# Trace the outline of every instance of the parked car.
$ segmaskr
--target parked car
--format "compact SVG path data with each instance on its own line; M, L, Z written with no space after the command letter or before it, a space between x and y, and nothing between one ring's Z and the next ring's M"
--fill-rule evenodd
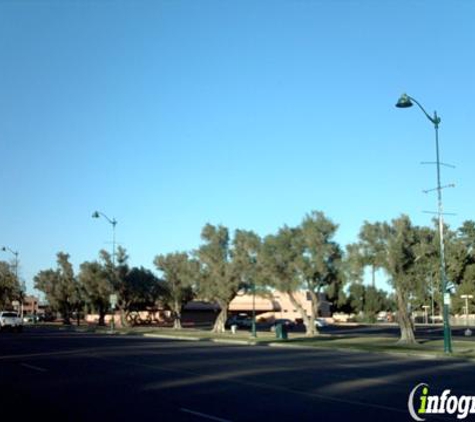
M280 324L286 327L287 330L292 330L296 325L297 324L293 321L289 319L277 319L271 324L270 329L270 331L273 332L275 331L277 325Z
M323 318L316 318L315 321L315 326L319 328L328 326L330 324Z
M11 330L22 331L23 327L23 322L16 312L8 311L3 311L1 312L0 313L0 330L7 330L7 329Z
M239 315L234 315L229 318L228 319L225 324L226 329L227 328L231 328L232 325L234 325L238 328L250 328L252 325L252 318L246 314L241 314Z
M26 323L31 323L33 324L39 321L39 320L38 316L33 314L28 314L30 315L25 315L23 318L23 322Z

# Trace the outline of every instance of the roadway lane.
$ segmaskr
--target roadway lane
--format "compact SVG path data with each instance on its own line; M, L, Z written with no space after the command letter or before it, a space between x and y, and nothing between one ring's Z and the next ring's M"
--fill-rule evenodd
M329 419L335 421L364 420L404 421L410 419L407 410L407 401L410 390L422 381L428 383L434 391L449 388L461 395L475 395L473 384L474 364L450 359L436 360L411 359L393 356L351 352L344 353L325 350L293 349L218 345L206 342L184 342L150 339L132 336L106 336L36 330L27 331L22 334L0 334L0 378L2 382L1 405L18 411L22 420L41 417L53 421L129 421L143 418L161 421L245 421L268 420L281 421Z

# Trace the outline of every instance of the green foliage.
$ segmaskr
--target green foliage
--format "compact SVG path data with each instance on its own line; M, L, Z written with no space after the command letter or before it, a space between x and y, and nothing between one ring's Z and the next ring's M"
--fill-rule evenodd
M163 279L162 286L165 293L162 299L164 304L173 311L174 328L181 328L181 313L183 305L192 299L194 295L193 286L196 282L199 270L199 265L197 261L190 259L187 253L172 253L165 255L160 255L155 258L154 262L157 269L163 273Z
M342 252L338 243L333 240L337 230L338 226L329 219L321 212L313 212L306 216L297 232L300 238L301 252L297 262L297 267L306 285L306 289L319 294L325 288L332 288L332 293L328 296L338 297L337 292L341 289L344 280L342 270Z
M34 278L35 288L43 292L52 309L61 313L65 324L69 324L72 312L79 311L83 302L82 294L82 290L74 274L73 268L69 260L69 255L60 251L57 255L57 267L55 270L51 269L40 271Z
M349 286L349 295L348 300L352 313L358 314L364 312L365 306L365 297L366 289L364 285L359 283L354 283Z
M391 221L391 224L385 223L376 223L372 224L365 222L360 232L359 241L355 248L361 255L360 261L361 265L370 265L384 270L388 275L395 290L398 309L398 320L401 330L400 342L411 343L416 342L408 310L409 297L415 290L415 286L422 282L418 277L417 263L418 259L417 253L419 244L418 229L413 227L408 216L404 215Z
M305 324L308 335L313 335L315 331L315 319L318 309L318 294L325 291L335 300L341 299L344 280L342 269L342 252L338 244L333 239L338 227L321 212L312 212L306 216L298 227L292 228L285 226L279 230L277 234L266 237L260 254L263 272L263 276L272 287L289 295L290 299L299 311ZM312 303L312 310L311 315L307 315L301 304L294 298L294 293L302 289L309 292Z
M294 292L299 290L303 284L297 270L296 262L299 257L299 251L296 239L296 234L297 230L285 226L279 229L277 235L268 235L264 240L259 257L262 267L262 278L265 279L267 284L279 291L286 292Z
M4 261L0 261L0 309L4 309L10 306L12 301L17 300L20 296L20 292L21 290L19 281L16 276L10 264Z
M231 270L230 257L230 242L228 229L222 226L214 226L208 223L202 230L201 237L204 242L198 250L196 254L200 263L199 294L201 298L206 298L211 301L215 301L224 306L231 301L237 292L239 287L239 280L234 277Z
M238 286L250 291L259 281L259 273L260 265L258 258L262 243L260 237L252 231L236 230L233 241L233 247L230 252L231 260L231 269L233 273L233 279L238 280Z
M295 307L302 314L306 313L294 297L296 292L306 290L313 301L311 315L301 315L311 333L318 306L318 293L325 292L334 305L372 318L378 311L392 309L396 300L402 336L410 342L413 336L408 311L409 306L417 310L434 300L436 307L441 308L440 253L438 227L417 227L404 215L389 222L363 223L356 243L347 245L344 260L342 250L334 239L338 226L322 213L314 211L304 217L300 225L293 227L284 226L263 240L252 231L236 230L232 238L225 226L206 224L201 231L202 244L193 254L177 253L157 256L154 261L155 266L163 275L163 280L159 280L147 269L129 267L127 252L119 246L114 262L109 252L101 251L99 261L82 263L77 279L69 260L69 255L60 252L57 256L57 267L39 272L34 279L36 288L44 292L52 308L62 313L67 322L73 310L80 310L84 303L103 318L109 307L109 294L118 294L118 307L124 317L132 311L151 307L159 303L171 308L178 324L182 306L196 294L202 299L219 304L222 311L215 323L215 331L223 331L228 305L239 291L275 289L287 293ZM463 294L475 294L475 222L466 220L457 231L444 226L445 265L447 277L453 287L452 312L463 312L464 302L459 296ZM0 306L5 307L20 296L19 284L8 263L0 262ZM374 287L374 275L377 270L383 270L394 288L394 299ZM366 268L373 272L373 287L361 285ZM353 282L346 296L344 285L349 281Z
M202 230L201 237L204 242L196 252L200 267L200 272L198 286L198 294L203 299L218 303L221 309L213 329L216 332L223 332L229 304L240 289L250 285L256 273L258 250L260 246L260 240L254 232L238 230L235 234L232 244L227 227L208 224Z
M149 270L142 267L134 267L129 270L125 276L123 284L120 291L121 293L121 298L127 312L143 310L149 308L154 308L158 300L163 296L165 292L157 277Z
M94 260L94 262L85 262L80 265L79 281L84 290L84 296L87 304L91 309L99 314L99 324L104 326L105 320L105 316L110 306L109 303L109 296L112 292L112 286L106 270L102 264Z
M103 267L112 288L112 293L117 294L118 298L117 306L121 314L121 323L126 326L130 312L142 310L148 307L154 307L156 303L163 294L163 289L160 285L159 281L151 271L142 267L138 268L131 268L128 264L128 256L124 248L119 247L117 251L116 258L114 263L110 254L106 251L102 250L100 253Z

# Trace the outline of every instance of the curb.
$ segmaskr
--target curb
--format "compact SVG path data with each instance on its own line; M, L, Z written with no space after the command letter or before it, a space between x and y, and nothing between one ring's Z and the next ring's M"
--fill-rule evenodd
M418 354L405 351L397 352L399 351L370 350L354 348L334 348L314 346L296 344L291 342L258 342L251 340L238 340L222 338L208 338L167 334L162 334L142 333L142 337L186 341L196 341L194 342L204 341L222 344L228 344L246 346L262 346L282 348L301 349L306 349L331 351L335 351L343 353L373 353L389 355L395 357L419 359L432 360L441 360L453 358L468 361L475 362L475 358L469 358L461 356L451 356L432 354Z
M210 339L210 341L217 343L229 344L240 345L250 345L254 346L257 345L257 342L253 341L242 340L222 339L216 338L214 339Z
M198 337L177 336L175 335L157 334L149 334L145 333L144 335L143 333L143 337L156 338L167 339L174 340L195 341L203 341L206 340Z

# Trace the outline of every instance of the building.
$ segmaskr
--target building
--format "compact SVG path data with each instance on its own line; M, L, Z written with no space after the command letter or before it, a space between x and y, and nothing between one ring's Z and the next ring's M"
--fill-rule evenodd
M254 307L256 314L256 321L273 321L276 319L289 319L295 321L302 321L302 317L300 313L293 305L289 298L288 294L280 292L269 292L266 296L256 295L255 298L250 294L238 294L231 302L228 309L228 315L246 314L250 316ZM195 300L187 303L183 308L182 313L182 324L186 326L187 324L196 325L208 325L213 323L221 310L217 304ZM310 315L312 306L309 292L301 291L294 293L294 298L298 301L309 317ZM321 293L319 297L320 302L317 316L325 318L331 317L330 304L327 300L325 294Z
M237 314L242 313L251 314L254 307L257 321L271 320L276 319L289 319L295 321L303 319L301 314L292 303L287 293L275 291L276 292L270 292L265 296L260 296L256 295L254 300L253 295L248 294L238 295L231 302L228 310L230 314ZM294 297L304 310L307 315L311 315L312 304L309 292L305 291L294 292ZM331 316L330 308L330 304L327 300L325 294L319 293L319 307L317 316L326 318Z
M24 297L23 302L23 314L26 315L36 315L40 314L39 309L40 311L40 307L39 298L32 296L28 295Z

